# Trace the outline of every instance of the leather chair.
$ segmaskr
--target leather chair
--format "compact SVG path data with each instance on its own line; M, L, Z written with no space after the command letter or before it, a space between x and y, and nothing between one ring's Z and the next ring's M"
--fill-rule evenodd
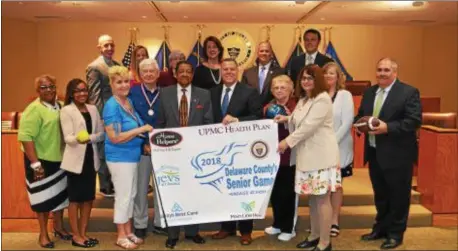
M371 86L371 82L366 80L362 80L364 81L346 81L345 86L346 84L346 89L354 96L362 96L365 90Z
M16 129L17 125L17 112L2 112L2 118L1 116L2 126L2 130L11 130Z
M457 127L457 113L453 112L446 113L426 112L422 114L422 125L430 125L441 128L452 129L456 129Z

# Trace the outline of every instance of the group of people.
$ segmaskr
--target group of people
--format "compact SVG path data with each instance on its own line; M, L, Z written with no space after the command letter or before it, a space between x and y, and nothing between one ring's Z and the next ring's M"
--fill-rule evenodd
M87 80L73 79L67 84L64 103L56 99L56 79L50 75L43 75L34 80L38 98L27 106L20 121L18 137L25 154L26 183L32 209L37 213L40 226L39 245L44 248L55 248L47 232L48 212L54 212L54 234L64 240L72 240L72 245L87 248L96 246L99 242L96 238L89 237L86 232L96 191L96 176L98 172L101 194L114 197L114 222L117 227L117 245L126 249L134 249L143 244L148 228L148 194L152 172L151 151L147 135L155 128L172 128L220 123L227 124L264 118L268 107L274 104L283 106L288 115L277 115L273 120L278 123L280 166L273 188L271 198L274 219L271 227L265 229L266 234L278 236L279 241L288 241L296 236L298 195L309 195L311 234L296 247L319 250L332 250L330 237L339 235L339 215L343 197L342 177L352 176L353 151L352 124L363 116L374 116L380 118L380 125L366 137L365 158L369 163L369 173L373 186L377 212L376 222L371 233L362 237L365 241L386 238L381 248L394 248L401 245L407 222L414 155L416 147L415 132L421 122L421 110L418 90L397 80L397 63L386 57L377 62L377 84L366 90L358 113L355 118L352 94L345 89L345 76L337 64L317 51L321 38L317 30L309 29L304 34L306 53L294 58L289 77L286 70L272 63L272 47L268 41L258 44L256 65L244 71L242 81L238 82L239 68L235 59L223 58L224 49L217 37L207 37L204 42L204 62L194 69L181 52L173 50L169 59L170 69L165 72L159 70L157 62L150 58L145 47L137 46L133 52L130 68L122 67L113 58L116 44L109 35L99 37L98 46L101 55L88 66L86 73ZM212 235L212 239L223 239L235 235L238 227L241 245L252 244L253 220L221 222L221 230ZM159 228L161 215L155 193L154 200L154 232L167 235L166 248L175 248L179 239L180 227ZM205 243L197 225L186 225L184 237L198 244ZM68 208L71 234L64 229L62 223L64 208Z

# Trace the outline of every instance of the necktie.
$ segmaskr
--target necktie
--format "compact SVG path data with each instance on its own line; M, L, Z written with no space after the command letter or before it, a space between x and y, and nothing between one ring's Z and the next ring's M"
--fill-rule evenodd
M306 65L313 64L314 62L313 57L311 55L307 54L306 60L306 62L307 60Z
M385 91L384 89L380 89L382 90L377 94L373 111L373 117L377 117L378 119L383 102L383 98ZM371 145L375 146L375 135L369 135L369 141L371 144Z
M261 71L259 71L259 77L258 75L259 85L259 92L262 93L263 89L263 87L265 79L265 72L266 68L267 67L263 66L261 67Z
M186 89L182 89L183 94L182 94L180 102L180 107L179 111L180 119L180 126L183 127L187 126L188 122L188 104L186 94Z
M228 87L227 86L221 107L222 111L222 115L225 116L227 112L227 110L229 103L229 92L232 90Z

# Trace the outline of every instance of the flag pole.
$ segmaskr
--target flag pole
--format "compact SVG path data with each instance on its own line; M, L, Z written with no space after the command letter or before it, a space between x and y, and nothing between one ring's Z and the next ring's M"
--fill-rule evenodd
M202 24L203 25L197 25L198 31L198 37L197 54L197 66L201 65L200 64L200 48L202 33L202 29L206 26Z
M170 26L163 25L162 27L164 30L164 42L162 44L162 49L163 53L162 57L163 69L162 69L164 72L167 67L166 66L166 47L165 49L166 44L168 41L168 29L172 27Z

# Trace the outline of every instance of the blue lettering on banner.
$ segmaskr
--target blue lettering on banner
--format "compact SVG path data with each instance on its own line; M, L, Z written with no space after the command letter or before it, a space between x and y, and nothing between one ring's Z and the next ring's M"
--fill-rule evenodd
M178 167L168 166L165 165L156 171L156 178L158 186L173 186L180 185L180 178L179 169Z

